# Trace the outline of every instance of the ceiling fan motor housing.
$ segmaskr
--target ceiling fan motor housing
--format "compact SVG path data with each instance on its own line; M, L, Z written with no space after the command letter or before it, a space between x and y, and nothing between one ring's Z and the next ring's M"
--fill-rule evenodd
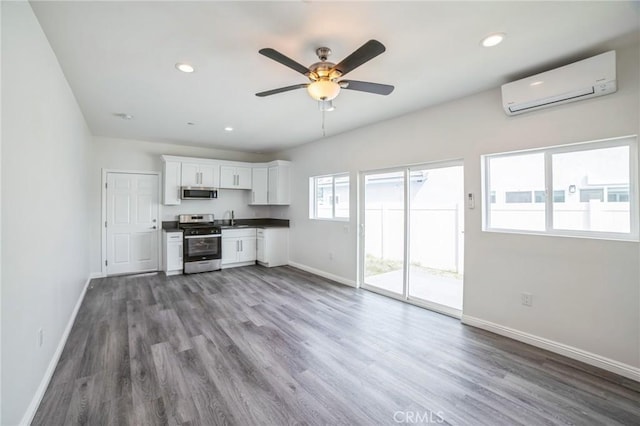
M316 49L316 54L321 61L326 61L329 55L330 56L332 52L328 47L320 47Z

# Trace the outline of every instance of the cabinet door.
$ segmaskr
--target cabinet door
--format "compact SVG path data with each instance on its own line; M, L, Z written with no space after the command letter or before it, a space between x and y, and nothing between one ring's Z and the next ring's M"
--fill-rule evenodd
M265 167L257 167L252 169L252 200L251 204L259 205L263 205L268 203L268 198L267 194L268 188L268 169Z
M232 166L220 166L220 188L236 189L236 174L235 172L236 168Z
M164 177L163 200L164 205L179 205L181 202L180 194L181 178L181 162L168 161L164 163Z
M265 249L264 238L262 237L258 237L256 241L256 260L260 262L267 262L267 260L265 254Z
M167 244L167 271L172 271L179 270L183 269L183 260L182 256L183 252L183 247L182 242L171 242Z
M217 177L218 175L217 170L219 166L206 164L201 164L199 168L201 183L202 186L208 187L212 187L216 188L219 186Z
M199 169L199 165L195 163L182 163L181 180L181 186L201 186L200 181Z
M235 238L222 238L221 248L222 252L221 260L223 265L238 262L238 257L239 239Z
M245 237L240 239L240 249L238 261L242 262L255 261L256 259L256 237Z
M269 191L269 197L268 204L275 205L286 205L290 204L290 169L288 165L279 165L277 166L270 166L268 171Z
M252 181L252 172L251 167L236 167L236 189L251 189Z

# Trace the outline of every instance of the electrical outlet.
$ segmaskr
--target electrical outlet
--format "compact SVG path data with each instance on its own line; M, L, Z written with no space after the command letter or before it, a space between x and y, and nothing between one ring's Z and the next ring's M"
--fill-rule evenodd
M526 306L531 307L533 302L533 295L530 293L522 293L521 298L522 305Z
M38 347L42 347L44 342L44 331L41 327L38 331Z

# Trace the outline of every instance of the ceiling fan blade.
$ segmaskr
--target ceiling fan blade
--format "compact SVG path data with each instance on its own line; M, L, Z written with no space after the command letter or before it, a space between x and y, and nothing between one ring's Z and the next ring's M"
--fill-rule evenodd
M390 85L359 81L351 80L341 80L339 83L342 88L344 89L360 91L382 95L388 95L394 90L394 86Z
M370 40L363 45L339 63L333 67L334 70L338 70L342 75L344 75L361 65L379 55L386 50L385 46L377 40Z
M256 93L256 96L261 97L269 96L272 95L285 92L302 88L306 88L309 84L299 84L295 85L279 88L266 91L258 93Z
M279 52L271 48L265 48L260 50L259 49L259 53L294 70L304 75L309 74L309 69Z

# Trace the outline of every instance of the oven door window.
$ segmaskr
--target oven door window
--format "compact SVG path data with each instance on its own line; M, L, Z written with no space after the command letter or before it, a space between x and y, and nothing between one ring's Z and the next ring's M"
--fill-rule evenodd
M186 255L189 257L217 256L220 252L220 244L221 242L219 237L205 237L201 238L192 238L186 239L185 243L185 247Z

